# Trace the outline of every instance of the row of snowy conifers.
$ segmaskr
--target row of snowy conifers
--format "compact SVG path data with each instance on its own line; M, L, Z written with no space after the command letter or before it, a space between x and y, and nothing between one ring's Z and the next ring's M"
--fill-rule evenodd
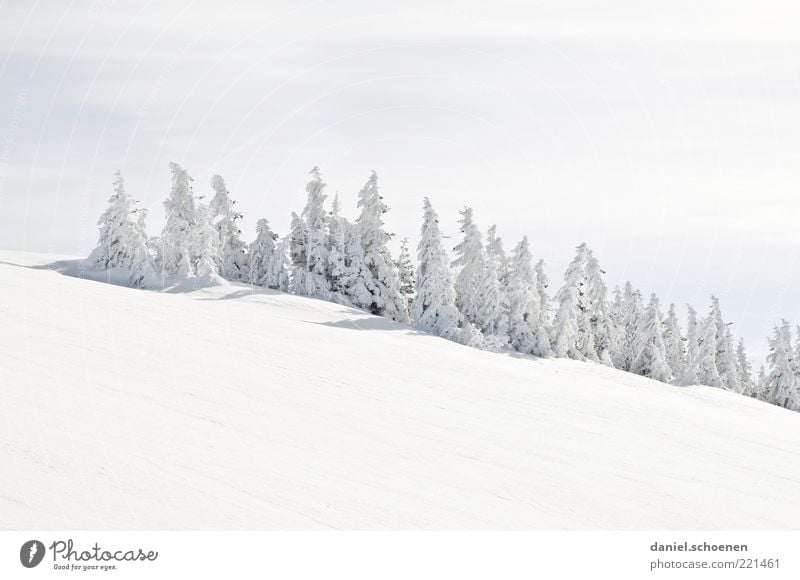
M101 215L99 243L89 258L90 267L123 271L134 287L155 288L194 278L205 284L233 280L348 304L399 322L408 322L462 344L494 350L510 347L523 353L594 361L661 381L714 386L758 398L788 408L799 409L800 341L795 348L787 322L770 339L769 371L754 377L741 339L736 347L728 324L724 323L717 298L712 297L710 311L701 320L690 305L686 335L682 334L673 304L664 319L655 293L645 306L640 293L628 282L609 299L598 260L584 243L579 246L565 273L563 284L551 301L543 260L535 264L525 236L507 257L493 225L488 231L485 244L469 207L460 212L461 241L455 246L453 262L444 246L436 212L426 197L416 267L411 262L406 239L396 261L390 254L382 217L386 210L374 171L358 195L359 215L354 224L341 216L337 194L329 212L325 207L325 186L318 168L312 169L304 211L292 215L291 232L282 239L272 232L266 219L257 220L256 239L248 245L242 240L238 222L240 216L220 175L212 178L213 197L207 206L194 197L188 172L172 162L172 189L165 203L166 221L160 237L147 237L144 212L126 191L118 172L109 208Z

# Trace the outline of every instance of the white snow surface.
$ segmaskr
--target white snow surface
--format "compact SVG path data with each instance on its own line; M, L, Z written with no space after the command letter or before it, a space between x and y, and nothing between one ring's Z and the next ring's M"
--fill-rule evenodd
M76 262L51 265L58 257L0 251L0 528L22 529L800 529L800 414L709 387L675 387L594 364L477 351L338 304L234 284L168 293L140 290L64 275Z

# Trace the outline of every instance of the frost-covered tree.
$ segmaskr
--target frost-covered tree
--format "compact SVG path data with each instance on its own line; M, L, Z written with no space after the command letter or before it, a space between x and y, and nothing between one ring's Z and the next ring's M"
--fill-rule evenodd
M663 321L657 296L653 293L650 298L649 304L645 309L639 332L639 354L634 365L635 372L658 381L667 382L672 378L666 358L666 352L663 340Z
M291 291L297 294L305 294L307 288L308 264L308 260L306 248L307 240L307 226L305 221L294 212L292 212L289 239L289 253L291 265Z
M341 208L337 192L333 201L332 208L327 221L328 235L327 277L329 281L334 301L348 303L346 296L346 291L343 278L346 272L346 261L345 250L347 222L340 214Z
M304 253L306 258L305 274L302 278L304 284L302 288L295 284L295 292L306 295L326 299L330 297L330 287L327 276L328 262L327 218L324 207L324 203L327 197L323 192L325 184L322 180L320 171L318 167L314 167L310 173L312 177L306 187L307 201L301 216L305 223Z
M278 290L285 292L289 292L291 279L290 275L291 269L291 262L289 256L289 237L284 237L276 243L274 256L270 266L267 279L269 286Z
M735 392L739 392L739 387L736 369L736 360L732 337L728 326L723 320L718 299L712 295L711 298L712 303L710 316L714 318L716 329L716 351L715 358L719 374L724 388Z
M344 235L345 241L344 251L345 259L344 271L340 278L339 283L344 293L345 302L362 309L369 310L373 304L373 293L374 283L371 272L366 264L361 235L361 229L358 224L344 223L345 229Z
M467 207L460 212L461 216L459 222L463 240L454 248L455 258L451 265L458 270L455 280L456 306L467 321L476 323L478 319L478 311L480 304L478 294L486 265L486 258L479 229L473 219L473 212L472 208Z
M188 277L194 275L192 260L192 231L195 225L196 215L195 203L190 186L191 179L186 170L176 163L172 162L170 166L172 174L172 187L169 197L164 203L166 214L166 221L160 237L160 265L164 276L179 276Z
M98 219L99 231L98 243L86 261L91 267L101 269L120 268L130 272L130 285L137 287L157 287L159 280L154 263L148 249L146 234L144 228L144 221L139 222L134 219L137 212L136 203L126 191L121 173L119 171L115 173L114 192L109 199L109 206Z
M492 225L487 231L486 246L486 251L487 259L494 259L496 264L497 274L499 280L501 284L501 289L505 287L506 285L510 267L509 260L505 252L502 239L497 234L497 230L496 225Z
M190 231L190 251L192 268L195 275L209 282L219 283L221 280L218 274L217 264L215 260L219 253L218 243L219 241L217 232L213 224L207 205L199 201L195 205L195 218Z
M719 374L716 360L717 350L717 324L713 311L703 320L702 325L701 324L697 368L697 378L699 384L720 388L726 388Z
M577 247L576 255L569 265L564 275L564 284L555 296L558 307L554 318L552 331L553 351L557 357L567 357L579 360L585 360L587 350L593 353L594 349L588 317L584 313L585 304L584 300L586 249L585 243Z
M501 347L506 345L508 341L508 316L504 305L505 299L498 276L498 269L499 265L495 256L487 256L484 265L483 275L480 280L476 295L476 325L486 337L493 337L493 342L496 347Z
M256 239L250 244L249 251L250 258L249 263L250 270L249 279L250 283L256 285L275 288L276 286L270 284L270 274L273 261L275 257L276 243L277 236L271 229L267 219L262 218L257 221L256 226Z
M417 254L416 288L413 306L414 319L419 326L448 339L456 340L459 333L459 313L455 305L455 292L449 266L449 262L443 243L437 215L427 196L423 202L424 214Z
M736 364L738 380L742 394L752 397L756 396L757 391L756 386L753 380L751 364L747 356L743 339L740 339L737 346L736 355Z
M664 322L664 343L667 363L669 367L671 375L682 380L686 372L686 355L683 338L682 337L674 303L669 306L667 317Z
M410 309L413 303L413 298L415 283L415 272L413 262L412 264L409 248L409 239L405 238L401 241L400 248L400 253L396 263L400 285L400 292L406 301Z
M549 282L545 270L545 262L541 258L536 264L534 268L536 276L536 291L538 295L539 311L539 324L548 337L551 333L550 316L550 298L547 292L549 286Z
M359 193L358 206L361 210L357 221L364 253L364 263L370 273L371 280L366 281L366 286L372 295L371 303L367 309L374 314L387 317L399 322L408 322L407 305L400 291L400 282L395 264L388 250L388 243L391 237L384 229L383 216L388 210L379 192L377 174L373 171L366 184Z
M590 330L592 334L597 360L609 366L613 365L611 351L614 340L613 334L615 329L610 318L609 306L607 300L607 288L602 276L604 272L600 267L598 260L591 251L586 249L586 296L585 307L589 317Z
M537 287L536 273L532 265L532 259L527 236L525 236L513 250L507 281L507 293L509 305L509 337L512 348L524 353L531 353L538 356L550 356L552 352L549 342L548 328L541 326L540 309L540 297Z
M614 317L617 325L614 347L612 351L612 359L616 368L627 371L632 371L640 351L639 330L643 315L643 307L641 293L628 281L624 286L620 301L615 304L615 313Z
M766 388L766 372L765 368L762 363L759 368L758 377L757 375L756 392L755 397L763 401L767 401Z
M219 274L224 278L231 280L248 280L250 268L247 263L246 243L241 239L241 231L237 222L242 216L234 207L236 202L231 200L228 190L222 177L216 174L211 180L211 185L215 193L209 204L208 212L217 233L217 253L215 257L215 261Z
M696 311L691 305L687 304L688 316L686 342L686 363L684 371L680 378L683 385L692 385L699 384L700 368L700 331Z
M765 390L766 400L771 403L789 409L795 409L798 404L798 393L796 377L792 368L789 354L791 350L791 344L787 344L785 340L785 333L776 326L770 344L770 352L767 359L770 370L765 381Z

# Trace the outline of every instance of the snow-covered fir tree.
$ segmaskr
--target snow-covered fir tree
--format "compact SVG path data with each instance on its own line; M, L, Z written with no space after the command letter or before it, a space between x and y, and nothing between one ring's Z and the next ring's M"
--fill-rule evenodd
M682 380L686 372L686 355L685 348L676 311L675 304L670 303L667 316L664 322L664 343L667 363L670 370L670 374L674 377Z
M305 221L298 215L292 211L289 239L289 253L291 265L291 291L297 294L305 294L307 288L308 262L306 247L307 241L307 226Z
M414 266L411 259L409 248L409 239L405 238L401 241L400 248L400 253L396 263L400 285L400 292L409 306L410 312L413 302L413 297L415 285L415 273Z
M304 253L306 258L305 272L302 278L304 285L295 284L295 293L326 299L330 297L330 285L327 277L328 261L327 218L324 207L324 203L327 197L323 192L325 184L322 180L321 173L318 167L314 167L311 171L311 179L306 186L307 202L301 216L305 223Z
M454 247L455 258L451 265L458 270L455 280L456 306L467 321L474 323L478 322L478 311L480 304L478 296L479 288L483 279L486 265L486 259L481 237L480 231L473 219L473 212L472 208L467 207L460 212L461 216L459 222L463 240Z
M551 356L552 352L549 339L548 329L541 325L541 311L540 297L537 286L536 273L532 265L532 257L526 235L513 250L506 286L509 305L509 315L508 329L511 346L518 351L525 353L531 353L538 356Z
M545 262L541 258L536 264L534 269L536 276L536 291L538 295L539 313L539 325L548 337L551 335L550 316L550 298L547 291L549 285L549 281L545 271Z
M740 338L736 351L736 362L737 376L740 387L740 392L746 396L755 397L757 393L756 385L753 380L752 371L752 367L745 350L744 340Z
M498 265L496 256L486 256L483 273L478 286L476 296L476 325L486 337L491 337L493 345L498 348L505 346L508 341L508 315L504 304L505 300L498 274Z
M339 280L339 285L343 289L345 302L361 309L368 310L372 308L374 283L371 272L366 264L364 250L361 235L361 228L358 224L344 223L344 229L345 245L344 249L345 261L344 271Z
M218 272L216 258L219 254L219 240L217 232L213 224L207 205L198 200L195 204L195 217L194 222L190 230L191 236L190 250L191 254L191 262L194 274L208 283L217 283L221 282Z
M791 364L790 354L791 350L791 344L787 344L785 338L785 332L776 326L772 337L769 342L770 350L767 360L770 369L765 381L765 394L767 402L789 409L795 409L798 404L797 380Z
M607 300L607 288L602 276L604 273L599 264L598 260L591 251L587 249L586 272L586 307L589 317L589 322L598 361L612 367L611 349L615 340L613 336L615 329L610 318L609 306Z
M195 275L192 265L192 241L196 217L196 209L190 183L191 179L186 170L176 163L172 162L170 166L172 174L172 187L169 197L164 203L166 214L166 221L160 237L160 266L164 276L180 276L187 277Z
M640 351L639 331L644 310L640 291L634 288L629 280L625 285L619 302L615 301L614 316L616 327L615 331L616 335L612 352L612 360L616 368L627 371L632 371Z
M119 268L126 270L130 273L129 284L134 287L155 288L160 284L160 278L148 246L143 215L147 215L144 209L137 210L135 200L126 192L121 172L115 173L114 192L109 200L109 206L103 213L98 221L100 228L98 243L87 260L90 267L102 269Z
M728 326L723 320L718 299L712 295L711 297L712 303L710 316L714 317L716 329L716 352L715 357L718 371L724 388L735 392L739 392L739 387L736 369L736 360L732 337Z
M379 192L377 174L373 171L366 184L359 193L358 207L362 210L356 221L360 229L360 235L364 253L364 263L369 271L371 280L366 281L365 285L372 295L371 303L366 309L374 314L390 318L398 322L408 322L408 309L404 298L400 291L400 282L395 264L388 249L388 243L391 237L384 229L383 216L388 210Z
M698 384L721 388L726 388L719 374L716 358L717 352L717 324L713 310L702 322L700 329L699 349L698 353L697 372Z
M330 285L333 300L338 302L349 303L346 297L346 291L344 283L344 276L346 272L345 237L347 226L346 220L341 215L341 209L338 192L334 196L331 211L327 220L328 240L327 275Z
M634 365L635 372L658 381L668 382L672 377L666 358L666 354L663 339L663 323L657 296L653 293L645 310L640 329L640 348L638 357Z
M291 276L290 278L291 266L291 262L289 256L289 247L290 243L288 236L279 240L275 247L275 252L268 275L268 283L271 287L287 293L290 289Z
M224 278L231 280L248 280L250 269L247 262L246 244L241 238L241 231L237 221L243 216L234 208L235 202L231 200L223 178L216 174L211 180L211 185L214 191L214 196L208 205L209 216L217 233L217 253L215 257L215 261L219 274Z
M499 280L501 284L501 288L505 287L510 267L509 260L505 253L503 241L497 234L497 229L496 225L492 225L487 231L486 244L486 254L488 259L494 259L496 264L497 274Z
M413 314L417 325L447 339L458 340L460 314L455 305L455 292L450 272L449 261L444 247L437 214L426 196L423 203L424 213L420 239L417 250L417 260L415 299L413 303Z
M250 244L249 251L250 258L249 263L250 272L249 275L249 280L251 284L268 287L276 288L277 286L271 285L270 274L274 258L275 260L277 235L271 229L267 219L262 218L257 221L256 226L256 239Z
M691 305L687 304L688 316L686 342L686 362L683 374L681 376L681 383L685 385L694 385L699 384L700 368L700 330L696 311Z
M554 319L552 332L553 350L557 357L567 357L579 360L586 360L584 349L590 345L593 351L593 344L588 345L585 336L590 327L586 325L588 317L584 320L584 314L582 310L585 273L584 271L586 258L585 244L581 244L577 249L575 258L570 263L564 275L564 283L557 293L555 299L558 304Z

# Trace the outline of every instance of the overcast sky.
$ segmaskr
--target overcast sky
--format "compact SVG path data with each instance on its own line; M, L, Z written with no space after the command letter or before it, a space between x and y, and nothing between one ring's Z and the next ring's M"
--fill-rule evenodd
M290 211L302 209L308 169L319 164L331 195L338 189L347 215L355 216L355 194L374 168L391 211L386 220L390 230L417 241L423 195L431 198L447 234L457 233L457 209L469 204L483 229L495 222L508 250L526 233L536 255L546 258L554 287L578 242L587 241L601 260L611 285L630 279L647 294L655 290L664 302L691 303L705 312L711 291L720 295L724 313L755 355L762 356L770 327L781 315L800 323L800 71L800 6L797 2L675 1L608 0L604 1L301 2L295 1L160 2L8 0L0 3L0 248L82 255L92 249L115 169L122 168L129 188L150 211L149 231L157 235L163 221L162 201L169 189L168 161L179 161L194 177L195 194L209 193L209 177L220 172L240 206L248 241L256 219L266 216L280 233L287 232Z

